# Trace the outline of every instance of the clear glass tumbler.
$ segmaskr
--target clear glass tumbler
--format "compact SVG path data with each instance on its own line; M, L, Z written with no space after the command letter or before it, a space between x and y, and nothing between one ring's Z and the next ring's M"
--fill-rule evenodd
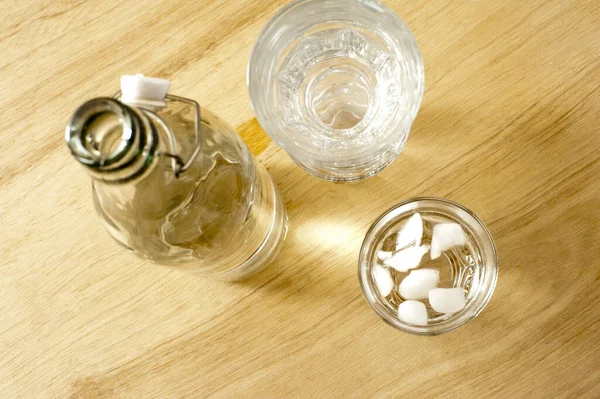
M416 198L401 203L386 212L375 221L366 234L360 253L358 269L359 281L365 297L370 305L381 318L390 325L407 332L424 335L436 335L453 330L466 323L481 312L492 296L498 276L498 266L496 250L492 236L481 220L470 211L457 203L439 198ZM438 288L461 288L464 295L464 308L451 314L440 313L433 309L428 299L421 299L427 311L426 324L418 325L401 321L398 315L398 307L407 299L402 296L401 284L408 274L425 268L439 273ZM392 267L388 268L381 259L382 252L393 251L400 233L414 214L419 213L422 224L419 244L426 248L431 247L431 252L423 255L417 268L402 273ZM435 224L455 223L460 225L465 235L464 245L455 246L443 251L439 257L433 256L432 233ZM375 271L377 267L387 268L391 275L393 287L389 293L382 294L378 288Z
M404 22L388 8L373 0L299 0L280 10L262 30L253 49L248 69L248 83L251 100L258 120L269 136L288 153L295 162L311 174L332 181L352 181L368 177L378 172L394 160L403 148L422 99L424 87L424 71L422 59L415 39Z

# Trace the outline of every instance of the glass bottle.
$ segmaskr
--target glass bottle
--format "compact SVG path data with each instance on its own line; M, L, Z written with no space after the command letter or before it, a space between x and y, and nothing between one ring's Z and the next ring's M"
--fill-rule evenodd
M232 280L246 277L272 261L279 251L287 230L287 218L282 201L269 175L263 166L255 161L245 143L233 128L192 100L166 94L168 81L137 75L124 80L137 78L133 95L122 83L122 93L113 98L95 98L80 106L73 115L66 129L66 142L74 157L85 167L92 178L93 201L109 232L118 243L138 256L194 274ZM157 85L163 85L164 93L156 98Z

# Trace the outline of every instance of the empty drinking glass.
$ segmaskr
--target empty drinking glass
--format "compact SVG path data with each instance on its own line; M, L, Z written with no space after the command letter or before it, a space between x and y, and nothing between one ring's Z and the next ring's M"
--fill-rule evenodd
M248 69L248 83L251 100L258 120L269 136L286 151L295 162L311 174L331 181L353 181L373 175L392 162L402 149L419 108L424 91L424 72L422 59L415 39L404 22L385 6L374 0L299 0L280 10L261 31L253 50Z

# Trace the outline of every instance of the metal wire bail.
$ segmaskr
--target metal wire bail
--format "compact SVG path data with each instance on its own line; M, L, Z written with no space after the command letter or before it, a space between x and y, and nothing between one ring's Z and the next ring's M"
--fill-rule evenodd
M201 109L199 104L193 100L175 95L167 94L164 100L180 101L193 106L195 110L195 120L196 130L195 147L193 152L188 160L184 161L179 154L175 154L176 146L175 137L170 127L160 116L148 109L140 108L140 109L146 116L159 125L167 132L169 139L169 145L171 149L171 152L157 152L156 155L171 158L172 164L172 168L175 178L179 178L180 175L188 170L200 152L200 137L201 133L200 128L201 114L200 116ZM123 92L119 91L113 98L120 101ZM153 103L149 105L158 105Z

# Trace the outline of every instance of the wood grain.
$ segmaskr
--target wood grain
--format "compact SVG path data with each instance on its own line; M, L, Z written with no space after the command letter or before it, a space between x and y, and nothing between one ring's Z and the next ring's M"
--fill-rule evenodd
M245 84L245 70L254 38L284 1L96 1L4 0L0 29L0 264L0 397L220 397L403 397L600 398L600 160L600 39L600 2L593 0L548 0L484 2L453 0L385 1L411 26L424 56L427 82L423 105L402 155L381 174L358 184L330 184L302 173L281 150L266 142L253 118ZM286 200L291 228L281 255L271 267L248 282L233 284L203 280L144 263L119 249L106 234L92 208L88 178L64 148L62 131L71 111L86 98L114 93L120 74L140 72L172 80L172 93L194 98L238 127L273 176ZM422 195L435 195L458 201L475 211L489 226L499 250L500 274L496 293L481 315L457 331L432 339L397 332L380 321L362 298L355 273L358 250L368 225L382 212L400 200Z
M256 118L253 118L237 127L237 130L241 137L244 139L253 155L258 156L264 152L271 142L270 138L269 138L261 127Z

